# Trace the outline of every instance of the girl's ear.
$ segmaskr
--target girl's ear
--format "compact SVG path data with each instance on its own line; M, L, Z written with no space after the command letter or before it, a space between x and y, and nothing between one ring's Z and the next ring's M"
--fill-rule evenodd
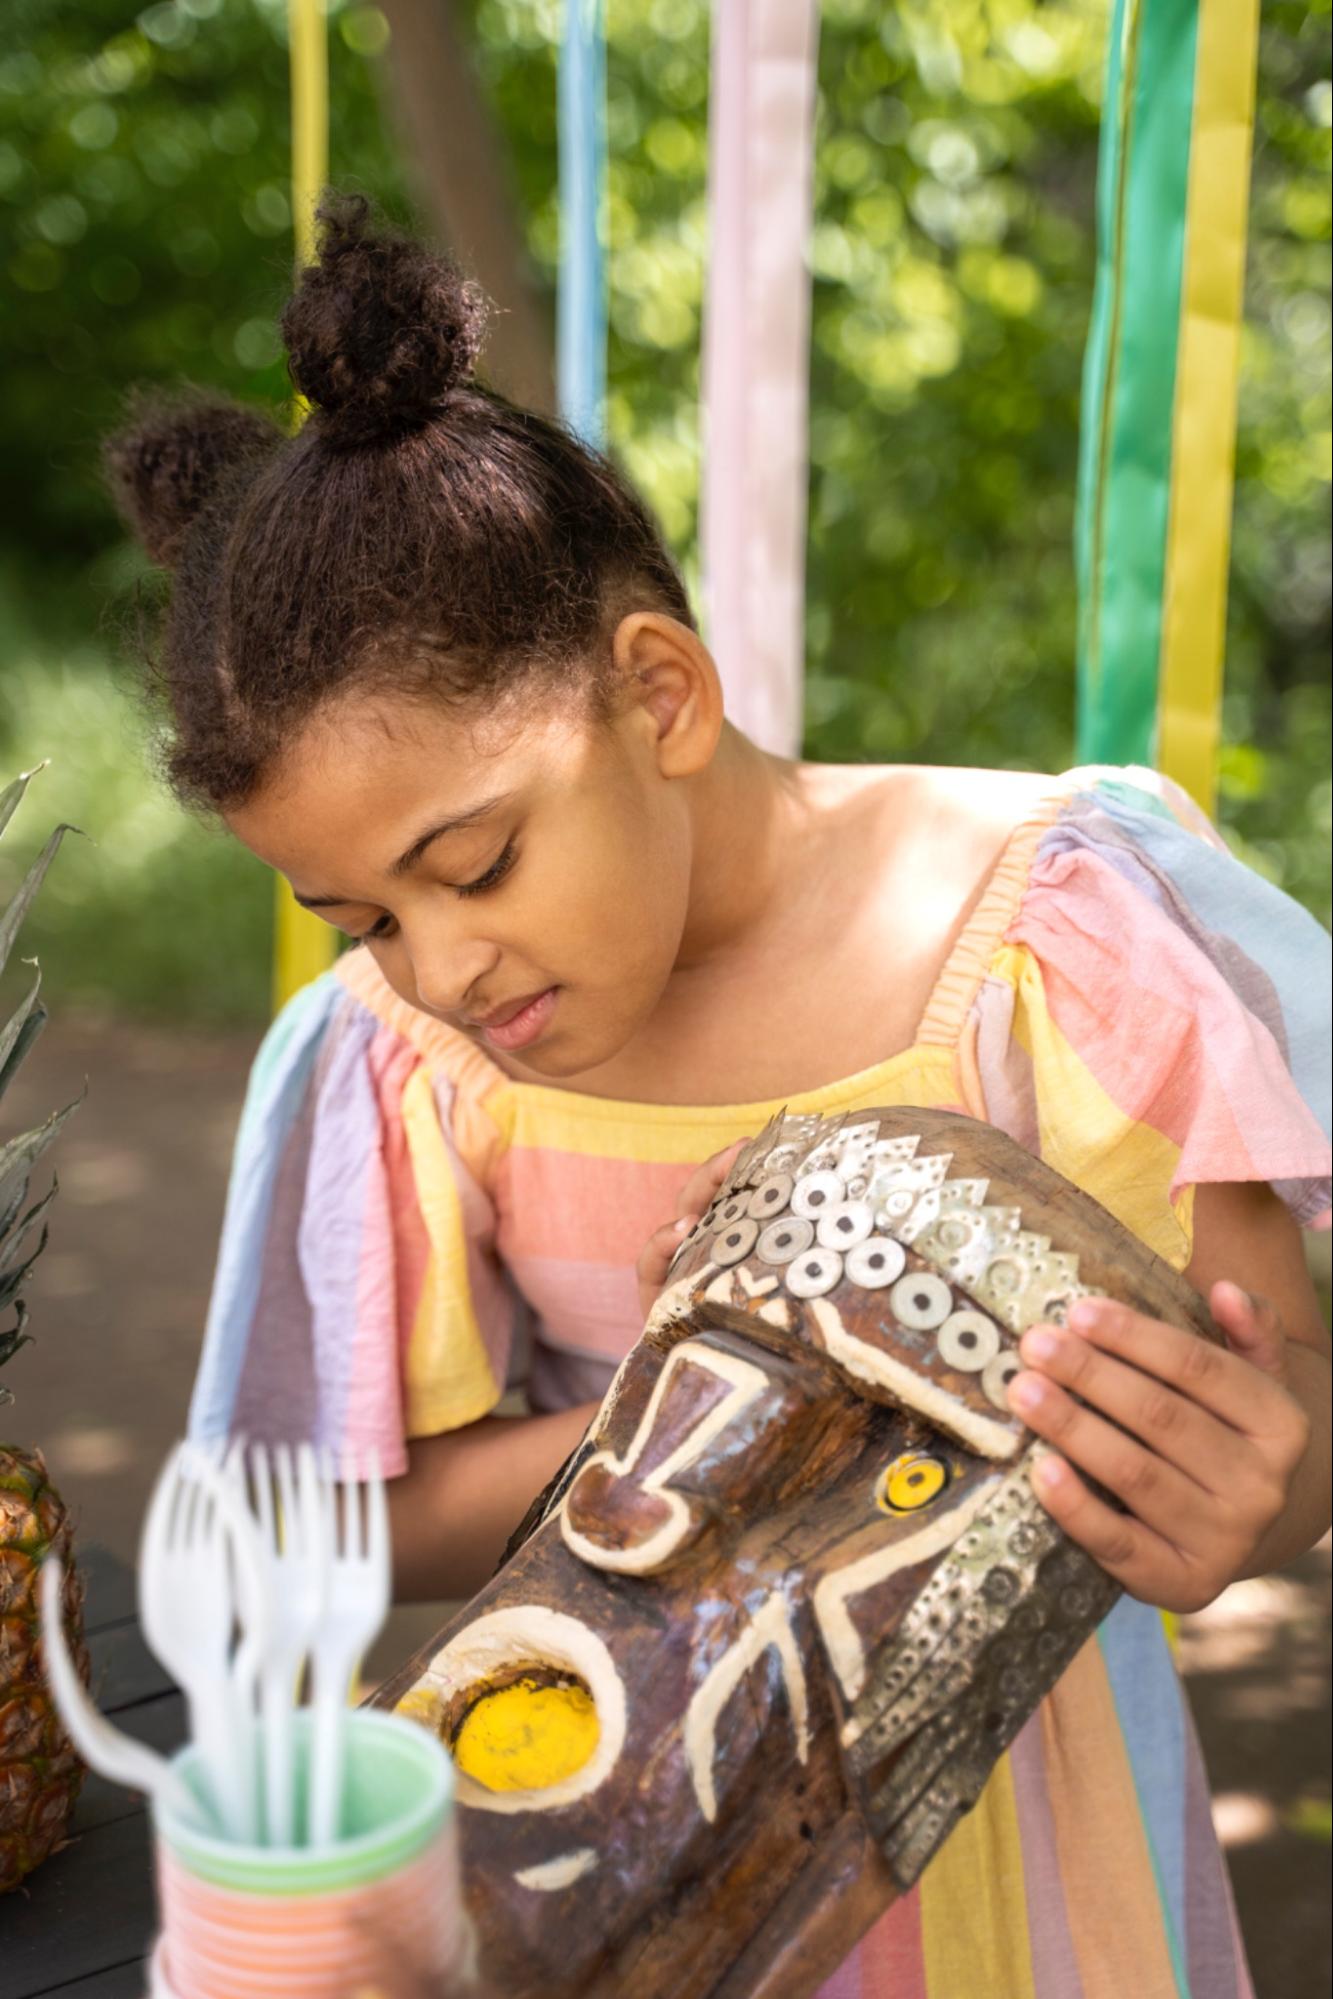
M666 613L635 611L622 619L611 642L620 713L637 721L648 734L661 775L672 778L695 775L709 765L724 726L723 699L719 676L711 654L692 630Z

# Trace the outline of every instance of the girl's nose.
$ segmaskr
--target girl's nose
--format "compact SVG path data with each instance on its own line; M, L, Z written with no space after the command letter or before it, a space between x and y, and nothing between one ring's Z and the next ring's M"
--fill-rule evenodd
M499 963L500 952L494 944L482 939L453 937L422 942L420 947L409 946L418 1001L422 1007L434 1013L457 1016L469 1012L469 997L491 977Z

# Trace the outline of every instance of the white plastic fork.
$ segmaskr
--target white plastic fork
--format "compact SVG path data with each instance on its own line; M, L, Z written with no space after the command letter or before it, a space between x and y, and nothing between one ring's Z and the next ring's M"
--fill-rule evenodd
M80 1679L66 1642L62 1612L64 1573L59 1558L49 1555L42 1567L40 1582L45 1672L66 1731L85 1762L108 1779L148 1795L190 1823L207 1827L204 1810L181 1776L162 1755L113 1726L96 1707Z
M148 1644L186 1694L192 1735L219 1823L229 1838L247 1841L255 1837L253 1722L242 1701L238 1701L232 1678L232 1645L238 1598L252 1619L261 1612L262 1558L254 1523L239 1493L205 1451L183 1443L169 1455L152 1497L142 1536L139 1579L141 1621Z
M261 1674L260 1693L264 1745L265 1833L268 1845L293 1845L296 1834L292 1740L294 1707L302 1664L309 1653L327 1598L332 1547L313 1446L304 1443L295 1449L276 1445L271 1458L262 1444L251 1447L250 1462L255 1508L269 1577L274 1623Z
M363 1483L334 1484L326 1460L322 1493L333 1545L328 1598L312 1642L313 1692L312 1749L308 1836L311 1847L335 1841L341 1829L345 1734L344 1721L352 1681L365 1651L382 1626L390 1602L390 1556L386 1497L377 1454L370 1454Z

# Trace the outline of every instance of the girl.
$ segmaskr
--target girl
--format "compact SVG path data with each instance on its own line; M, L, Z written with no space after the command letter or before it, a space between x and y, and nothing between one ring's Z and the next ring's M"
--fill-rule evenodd
M168 772L356 946L284 1011L262 1048L249 1091L192 1423L198 1436L315 1437L356 1460L373 1447L389 1471L399 1595L460 1596L484 1580L526 1504L572 1449L641 1322L634 1260L651 1294L686 1216L702 1209L734 1143L780 1107L825 1111L901 1103L955 1107L998 1124L1087 1189L1208 1294L1230 1351L1209 1351L1125 1310L1092 1304L1027 1336L1013 1401L1053 1447L1040 1477L1043 1503L1130 1592L1002 1762L975 1812L828 1987L830 1994L942 1999L1232 1999L1249 1989L1194 1742L1155 1608L1188 1609L1312 1544L1328 1517L1328 1351L1297 1235L1328 1213L1327 1074L1327 942L1309 918L1234 862L1185 799L1146 773L1021 774L794 765L761 753L724 720L717 672L653 522L613 468L556 426L474 382L482 303L454 272L410 243L370 232L363 203L326 204L320 264L304 276L283 321L293 379L314 410L297 438L233 406L142 410L108 455L121 505L176 580L158 667L171 709ZM521 1375L532 1414L503 1420L490 1412ZM1084 1481L1085 1470L1127 1504L1113 1513Z

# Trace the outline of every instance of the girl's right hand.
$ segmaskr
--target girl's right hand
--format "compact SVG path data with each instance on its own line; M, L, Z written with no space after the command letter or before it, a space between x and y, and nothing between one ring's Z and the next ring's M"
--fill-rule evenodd
M641 1310L646 1320L665 1281L670 1263L684 1237L708 1208L742 1147L750 1141L742 1137L700 1165L681 1187L677 1199L675 1220L665 1223L651 1235L638 1258L637 1269Z

